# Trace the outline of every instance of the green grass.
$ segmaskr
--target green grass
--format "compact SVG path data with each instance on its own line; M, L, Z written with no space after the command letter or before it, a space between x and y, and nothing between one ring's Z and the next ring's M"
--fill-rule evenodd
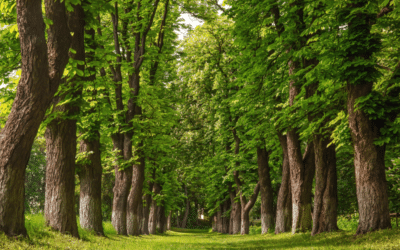
M210 230L195 230L175 229L164 234L135 237L120 236L116 234L110 223L104 223L106 237L100 237L96 236L90 232L79 229L81 240L55 232L44 226L44 220L42 215L27 215L26 224L30 239L23 239L9 238L4 235L0 235L0 249L119 249L236 249L400 249L400 229L383 230L356 237L354 235L356 227L355 219L349 220L341 218L338 222L340 227L349 230L332 233L326 233L311 237L309 233L299 233L294 235L287 233L276 235L272 234L264 235L259 234L261 230L259 227L252 227L250 235L243 236L239 235L224 235L210 232Z

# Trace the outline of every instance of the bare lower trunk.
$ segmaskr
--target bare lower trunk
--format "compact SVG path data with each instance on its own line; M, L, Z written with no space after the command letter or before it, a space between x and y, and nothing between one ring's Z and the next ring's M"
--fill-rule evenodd
M217 232L218 231L217 226L217 217L218 216L214 215L212 217L212 230L213 232Z
M359 225L357 230L357 234L363 234L374 230L391 228L391 223L389 213L388 198L384 159L385 155L385 145L379 146L374 144L375 140L380 136L376 121L371 121L363 111L358 108L357 112L355 106L357 98L368 95L372 90L372 83L364 83L366 84L348 85L348 102L347 107L349 115L349 122L354 148L354 161L356 177L357 198L359 209Z
M165 211L165 207L163 205L159 207L159 212L158 210L159 216L159 221L158 225L159 229L159 233L163 234L166 230L166 220Z
M144 211L143 203L143 199L144 198L140 199L138 207L138 216L139 230L139 234L144 234L143 227L144 227L143 222L144 224L144 213L143 209Z
M20 235L28 236L24 224L24 191L25 171L34 139L55 92L57 91L62 73L68 60L68 51L70 43L69 31L67 26L64 3L46 1L47 18L51 19L53 23L48 30L48 49L46 48L45 27L43 20L41 1L37 0L27 1L17 0L17 20L21 49L21 75L13 105L0 139L0 230L9 236Z
M80 217L80 224L83 229L91 230L95 232L99 235L104 235L102 221L101 198L101 188L102 168L101 163L100 140L100 134L97 132L96 138L91 140L85 140L81 141L80 152L91 152L88 157L89 162L80 166L79 176L80 180L80 207L79 211Z
M236 234L240 233L241 223L241 207L240 200L238 199L235 200L236 195L236 191L231 191L230 193L231 205L232 209L231 207L230 223L232 224L231 229L231 234Z
M300 212L300 221L299 226L300 230L304 232L312 229L312 214L311 210L312 206L312 189L313 181L315 174L315 159L314 146L312 142L308 144L303 157L303 163L305 168L304 171L304 180L302 194L302 198L304 205L302 203L302 209Z
M189 214L190 206L190 201L188 195L187 188L186 186L184 187L186 196L187 197L186 202L186 208L182 222L182 228L186 228L188 218Z
M227 213L230 208L230 199L226 199L222 205L221 207L222 211L222 229L221 233L227 234L229 233L229 229L230 219Z
M338 230L337 223L337 207L338 203L337 194L337 184L336 161L335 145L333 144L327 147L330 142L330 140L319 135L314 135L315 160L316 168L316 181L314 201L313 224L312 235L314 235L323 232L329 232Z
M57 119L48 124L47 129L45 134L46 138L46 147L47 151L46 156L47 160L46 177L45 208L44 214L47 225L54 229L63 233L68 233L79 238L75 209L75 167L76 145L76 121L72 120L65 120L61 123Z
M171 230L172 227L171 226L172 212L173 211L170 211L167 219L167 228L166 226L167 230Z
M140 163L133 166L132 183L132 187L130 191L128 199L127 218L127 231L128 235L132 235L137 236L139 235L139 205L142 198L143 187L145 174L145 158L139 158Z
M265 148L261 148L257 148L258 168L258 174L260 183L261 203L261 234L265 234L274 227L274 217L273 198L273 194L270 176L270 170L268 162L269 160L269 154Z
M241 198L241 202L242 206L241 211L241 233L242 235L249 234L249 225L250 227L249 220L249 214L251 209L254 205L256 201L260 188L260 183L257 183L253 193L248 202L246 202L246 199L242 193L240 194Z
M157 216L158 208L156 200L153 199L151 204L149 222L149 234L154 234L156 233L157 221ZM156 195L160 193L161 189L160 185L156 183L154 183L153 187L153 191L154 195Z
M222 233L223 227L222 216L222 212L223 211L219 210L217 212L216 218L217 216L217 232Z
M151 195L150 194L146 194L145 197L146 204L143 207L144 224L143 227L143 234L147 235L148 233L149 235L149 223L150 209L152 201ZM152 186L151 187L152 189Z
M115 184L113 189L114 195L113 201L112 216L112 224L117 233L121 235L127 235L127 201L132 182L132 167L128 167L124 169L119 169L120 165L115 165ZM120 151L119 157L124 158L124 136L119 134L113 135L113 139L114 149Z
M278 134L283 153L282 176L282 180L278 195L277 202L276 222L275 233L276 234L289 231L291 227L292 219L292 198L291 191L290 172L290 168L288 159L287 140L286 136L280 133Z

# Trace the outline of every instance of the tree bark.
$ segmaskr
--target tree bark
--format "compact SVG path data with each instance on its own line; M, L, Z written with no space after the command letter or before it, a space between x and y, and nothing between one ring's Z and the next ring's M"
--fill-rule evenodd
M218 231L217 226L217 215L214 214L212 217L212 232L216 232Z
M24 214L24 186L26 166L29 160L31 148L36 134L54 95L58 88L65 66L68 61L68 51L70 44L70 34L68 29L64 3L46 1L46 16L54 22L48 30L48 41L46 49L45 27L43 19L41 1L37 0L27 1L17 0L17 20L21 49L21 77L11 111L5 126L2 130L3 138L0 138L0 191L0 230L9 236L20 235L27 236Z
M53 112L60 112L68 118L56 117L48 125L45 133L47 154L46 181L45 210L44 212L46 223L50 227L63 233L68 233L79 238L78 230L76 221L75 204L75 165L77 138L76 135L77 129L76 118L70 118L78 115L80 108L74 103L70 103L58 106L55 106L67 96L72 95L74 99L81 95L81 88L77 87L76 81L81 80L77 75L67 82L67 90L59 97L53 98ZM71 48L75 50L75 54L69 53L70 58L85 62L85 54L84 37L85 29L84 12L81 5L74 5L74 12L68 12L68 22L69 30L74 34L71 41ZM78 69L84 71L84 65L77 65Z
M388 195L385 171L385 165L384 161L386 145L380 146L374 144L374 142L380 135L380 131L376 121L371 121L365 113L359 109L356 112L356 102L357 98L368 95L372 90L372 83L354 85L348 84L348 101L347 106L349 117L349 123L354 149L354 161L356 177L357 198L359 209L359 225L356 234L363 234L374 230L391 228L391 223L389 213Z
M275 234L286 232L290 231L292 220L292 201L290 175L290 168L289 164L288 155L287 140L286 135L282 135L282 133L278 133L279 138L281 146L283 153L282 176L282 180L278 195L277 202L277 208L276 221Z
M133 166L132 183L132 187L130 191L128 199L127 218L127 233L130 235L139 236L139 211L138 211L140 200L142 199L143 185L145 176L145 160L142 155L139 159L140 163Z
M149 190L150 194L146 194L145 197L146 204L145 205L143 208L144 210L144 219L143 234L147 235L148 233L149 235L149 223L150 209L152 202L152 197L151 193L153 190L155 175L155 170L153 170L152 181L148 181Z
M223 229L222 214L221 207L217 212L216 218L218 219L216 219L217 223L217 232L222 233Z
M186 201L186 208L182 222L181 228L186 228L187 223L189 214L190 206L190 202L187 189L187 186L184 186L185 193L187 198Z
M172 227L171 226L172 212L173 211L170 211L167 219L167 228L166 226L167 230L171 230Z
M314 136L315 161L316 169L316 181L314 201L313 224L312 235L314 235L323 232L329 232L338 230L337 223L337 204L338 206L337 190L336 155L334 143L328 147L327 147L330 142L329 138L324 138L319 133Z
M100 135L99 130L101 125L97 116L89 127L90 128L85 128L85 135L80 144L80 153L87 153L84 164L80 164L78 173L80 180L80 196L79 205L80 224L83 229L91 230L100 235L104 236L102 221L102 210L101 206L102 202L101 196L102 186L102 170L100 146ZM95 33L94 28L86 31L87 35L91 36L91 42L90 47L95 50L97 47L95 44ZM88 68L91 74L90 76L86 77L86 81L94 83L96 77L95 68ZM85 115L90 119L97 115L97 109L93 107L94 108L89 109ZM87 61L93 61L94 53L87 53ZM92 96L96 97L97 91L91 91Z
M272 229L274 225L274 218L273 197L273 193L270 175L270 170L268 160L269 162L269 154L265 148L266 147L258 147L257 150L258 174L260 183L261 203L261 234L265 234L268 233L268 230Z
M307 146L305 152L303 156L303 163L305 168L304 171L304 189L302 194L304 203L303 210L300 211L300 219L299 228L304 232L312 229L312 214L311 210L312 204L312 189L313 181L315 174L315 156L314 145L311 141Z
M240 200L236 200L235 202L236 194L236 190L230 191L231 207L230 222L232 226L230 226L231 234L236 234L240 233L241 223L241 207Z
M251 197L248 202L246 202L246 198L244 195L240 194L241 198L242 209L241 216L241 233L242 235L249 234L250 221L249 220L249 214L251 209L254 205L257 199L258 194L260 189L260 183L257 183L257 184Z
M227 234L229 233L230 217L227 216L227 211L229 211L230 207L230 199L226 199L222 205L221 204L222 218L222 228L221 233Z
M79 176L80 180L80 208L79 212L80 216L80 224L82 228L94 231L96 234L104 236L102 221L101 198L101 188L102 168L101 163L100 140L100 134L97 130L96 138L89 140L85 140L81 141L80 152L93 152L88 155L88 162L80 166Z
M151 205L149 223L149 234L154 234L156 233L157 221L157 216L158 208L156 200L153 199ZM161 188L159 184L155 183L154 182L153 189L154 196L160 193L161 192Z
M161 205L158 210L159 216L158 215L159 220L158 220L159 233L163 234L166 230L166 222L165 209L164 205Z

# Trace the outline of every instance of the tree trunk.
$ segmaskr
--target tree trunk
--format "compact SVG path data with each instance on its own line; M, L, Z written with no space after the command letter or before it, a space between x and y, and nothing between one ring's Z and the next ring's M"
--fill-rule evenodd
M230 207L230 199L226 199L222 205L221 207L222 211L222 229L221 233L227 234L229 233L230 217L227 216L227 211L229 211Z
M166 222L165 209L164 205L163 205L159 207L158 211L159 215L158 218L159 216L159 233L165 233L166 229Z
M44 212L46 223L50 227L63 233L68 233L79 238L78 230L76 221L75 204L75 164L77 140L76 133L77 131L76 118L68 119L70 118L55 117L47 126L45 135L46 139L47 158L46 179L45 210ZM84 36L85 30L84 12L81 5L74 5L74 12L68 12L68 24L70 31L74 33L72 39L71 48L75 50L76 54L70 53L70 58L84 62L85 58ZM73 79L67 82L67 88L66 92L61 93L61 97L57 97L53 99L54 108L52 112L59 112L69 117L73 117L79 114L79 106L75 103L55 106L70 94L74 98L81 96L81 88L77 88L77 81L81 80L78 76L74 76ZM84 71L84 65L77 65L78 69Z
M79 176L80 180L80 208L79 212L80 216L80 224L82 228L95 231L99 235L104 235L102 221L101 198L101 188L102 168L101 163L100 140L100 134L97 130L96 138L90 140L85 140L81 141L80 152L93 152L88 155L88 162L80 166Z
M257 199L258 194L260 189L260 183L257 183L257 184L251 197L247 203L244 195L240 194L241 198L242 209L241 218L241 233L242 235L249 234L249 225L250 227L249 220L249 214L251 209L254 205Z
M156 169L153 169L152 176L152 181L149 180L147 183L148 183L148 189L149 193L145 195L145 199L146 203L144 207L143 206L144 217L143 234L147 235L148 233L149 235L149 221L150 209L152 202L152 196L151 194L153 190L155 177L156 177Z
M222 213L221 209L217 211L217 215L216 218L217 216L216 222L217 220L217 232L222 233L223 229L222 214Z
M337 223L337 207L338 203L337 194L337 184L336 161L335 145L331 145L327 147L330 142L329 138L323 138L323 135L314 135L315 160L316 168L316 181L314 201L313 222L312 236L319 233L334 231L338 230Z
M348 84L348 102L347 107L349 115L349 122L354 148L354 161L356 177L357 198L359 209L359 225L357 230L357 234L363 234L374 230L391 228L391 223L389 213L388 198L384 159L386 146L378 146L373 143L380 136L376 121L371 121L363 111L359 109L356 112L356 102L357 98L368 95L372 90L372 83L363 84L353 85Z
M167 230L171 230L172 227L171 226L172 212L173 211L170 211L167 219Z
M235 201L236 196L236 192L235 190L230 192L231 206L230 223L232 224L231 229L231 234L236 234L240 233L241 223L241 205L239 200L237 200Z
M127 218L127 234L136 236L139 235L139 215L138 210L140 201L142 198L143 187L145 171L145 159L142 157L139 159L140 163L133 166L132 185L128 199Z
M46 1L46 16L54 22L48 30L48 44L46 49L45 27L43 19L41 1L37 0L27 1L17 0L17 21L21 50L21 76L11 111L5 126L2 131L3 136L0 141L0 230L9 236L20 235L27 236L24 214L24 186L26 166L29 160L31 150L36 134L54 95L58 88L65 66L68 61L68 51L70 44L70 34L68 29L64 3L52 1Z
M187 197L186 202L186 208L182 222L182 228L186 228L188 218L189 214L190 206L190 201L188 195L187 186L184 186L186 197Z
M154 234L156 233L157 221L157 216L158 208L156 200L153 199L151 205L149 223L149 234ZM156 183L154 183L153 187L153 191L154 195L156 195L160 193L161 189L160 185Z
M287 139L285 135L278 133L279 138L283 153L282 176L282 180L277 200L276 225L275 230L275 234L286 232L290 231L292 220L292 204L291 197L292 199L291 191L290 172L290 168L288 158Z
M274 217L273 198L273 194L271 181L270 176L270 170L268 162L269 160L269 154L265 148L258 147L257 150L258 174L260 183L261 203L261 234L265 234L268 233L268 230L272 229L274 225Z
M138 211L138 217L139 231L139 235L144 234L143 228L144 218L144 209L143 204L144 196L141 196L143 197L139 200Z
M216 232L218 231L217 226L217 216L214 214L212 217L212 232Z

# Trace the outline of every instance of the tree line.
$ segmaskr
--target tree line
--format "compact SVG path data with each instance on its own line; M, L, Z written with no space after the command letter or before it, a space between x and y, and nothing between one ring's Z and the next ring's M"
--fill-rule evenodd
M119 235L136 235L162 232L173 224L186 228L191 210L209 217L216 232L249 234L251 212L261 217L262 233L312 230L312 235L337 230L338 214L360 213L357 234L391 227L390 212L398 212L398 117L399 110L398 1L309 1L295 0L289 2L228 0L222 5L216 0L147 0L131 1L51 0L13 1L3 0L1 6L0 54L1 95L0 182L0 230L8 235L27 235L25 224L25 187L33 166L38 162L36 144L45 144L45 191L43 208L46 224L57 231L79 237L76 216L76 196L79 195L79 219L81 227L103 235L104 210L110 211L112 224ZM203 24L193 30L181 22L181 12L202 20ZM177 34L182 29L189 30L183 41L178 41ZM111 207L104 208L105 193L112 203Z

